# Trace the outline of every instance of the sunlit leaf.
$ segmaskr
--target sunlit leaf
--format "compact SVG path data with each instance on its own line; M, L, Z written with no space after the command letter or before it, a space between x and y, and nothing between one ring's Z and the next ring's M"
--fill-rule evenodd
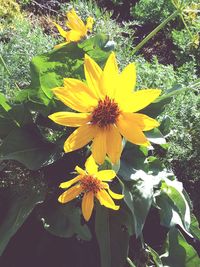
M168 251L167 255L163 255L161 258L164 265L164 266L179 267L189 267L200 266L200 258L199 258L197 253L193 247L187 243L185 239L181 233L174 227L170 229L168 237L168 247L169 251Z

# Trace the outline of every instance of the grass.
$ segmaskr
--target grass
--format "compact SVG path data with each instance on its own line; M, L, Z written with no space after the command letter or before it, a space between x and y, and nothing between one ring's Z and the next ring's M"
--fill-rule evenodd
M33 25L29 19L25 18L17 18L12 21L12 24L5 24L3 28L0 32L0 52L8 68L10 75L8 73L5 68L1 65L1 85L0 92L5 93L9 98L15 93L16 87L15 83L21 88L28 86L30 82L30 69L29 65L32 58L36 55L41 54L51 49L56 44L56 40L51 36L44 34L42 29L36 20Z

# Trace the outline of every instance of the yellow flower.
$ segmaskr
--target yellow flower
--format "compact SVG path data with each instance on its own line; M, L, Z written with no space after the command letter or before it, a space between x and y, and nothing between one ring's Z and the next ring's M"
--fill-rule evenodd
M66 42L60 44L55 46L55 48L58 48L68 43L72 42L76 42L87 36L88 31L91 31L94 21L92 17L88 17L86 22L86 26L84 23L81 19L76 13L74 9L70 10L72 11L67 12L67 17L68 21L66 22L66 26L70 29L69 31L65 31L61 26L56 23L53 24L57 27L57 28L59 32L66 40Z
M155 89L149 89L132 92L136 82L136 74L135 63L130 63L120 74L118 70L115 54L112 52L107 61L103 70L98 66L96 62L87 55L85 55L84 69L87 85L83 82L79 80L71 78L64 79L64 87L58 87L53 89L54 94L67 106L79 112L58 112L50 115L49 118L55 122L61 125L73 127L79 127L68 138L65 142L64 147L65 152L70 152L81 148L93 140L92 149L92 155L97 163L102 164L107 154L113 164L119 160L122 150L122 135L127 140L135 144L149 146L150 144L142 131L147 131L159 126L159 123L146 115L136 112L146 107L160 95L161 90Z
M112 170L104 170L98 171L98 167L95 162L91 155L87 160L85 164L85 170L77 166L75 169L78 174L75 178L69 181L61 183L60 187L64 189L69 188L69 189L59 196L58 200L62 203L66 203L72 200L78 196L83 192L82 205L82 214L87 222L90 218L93 210L94 204L94 196L99 200L100 204L106 207L114 210L118 210L120 206L116 206L112 198L117 199L122 199L124 196L120 194L117 194L110 190L107 182L111 181L117 174ZM71 185L76 184L73 186Z

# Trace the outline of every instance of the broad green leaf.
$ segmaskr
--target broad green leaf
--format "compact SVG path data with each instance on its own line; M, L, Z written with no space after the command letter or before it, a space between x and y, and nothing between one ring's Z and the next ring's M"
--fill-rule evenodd
M18 104L20 105L14 105L11 109L11 106L8 111L1 110L0 113L0 137L3 138L7 136L12 130L17 128L18 127L23 126L32 122L32 117L30 113L27 109L23 104Z
M161 208L160 212L161 218L161 224L162 224L168 227L171 227L177 224L181 225L187 231L189 230L190 220L190 209L188 204L182 192L182 185L180 182L176 181L171 181L168 179L164 179L166 180L162 182L161 190L161 194L158 198L157 204Z
M109 215L109 210L104 207L97 204L96 207L95 227L95 231L97 239L98 244L99 246L101 263L101 267L111 267L111 253L110 234Z
M109 219L110 227L110 236L111 258L111 267L120 267L125 265L126 259L128 255L129 241L130 236L132 235L134 230L132 226L132 218L131 213L127 207L120 201L119 203L120 207L121 208L117 211L110 211L110 221Z
M120 163L119 175L125 180L130 180L130 176L137 170L148 170L148 167L146 163L145 164L146 155L146 151L143 151L143 148L132 144L128 142L126 142L126 144L123 150Z
M36 127L32 125L33 126L18 128L14 129L3 141L2 145L0 147L0 160L11 160L9 159L15 160L25 165L28 169L32 170L36 170L41 168L52 163L60 157L62 152L62 148L52 143L46 141L42 136Z
M97 239L99 245L101 261L101 267L119 267L124 266L128 254L129 238L133 233L132 224L132 217L129 210L121 201L120 205L120 209L117 211L112 211L105 208L99 205L96 206L95 230Z
M153 184L150 178L150 176L146 175L143 171L139 171L134 174L133 173L131 177L133 182L129 182L124 185L123 193L124 195L124 200L128 207L132 213L134 229L134 232L137 238L141 233L144 225L144 224L152 203L153 197Z
M174 227L170 229L168 236L168 251L167 255L164 254L161 258L164 265L164 266L175 267L193 267L200 266L200 260L197 253L193 247L187 243L185 239L181 233Z
M103 45L108 38L103 35L98 35L85 41L80 44L74 43L70 43L58 49L55 49L52 51L39 56L34 57L31 63L31 83L29 88L22 90L16 97L15 101L19 102L24 101L28 102L30 109L36 110L41 112L45 114L49 113L52 107L55 106L55 102L53 94L52 89L56 87L63 86L63 78L76 78L81 80L85 80L83 64L84 60L84 54L87 53L95 59L99 63L104 63L108 56L110 52L103 51L100 45L102 41Z
M191 214L191 218L190 231L194 237L199 239L200 241L200 231L199 224L195 216L193 215L195 214Z
M173 203L175 208L175 209L178 213L182 222L183 223L180 222L178 223L178 217L177 219L177 223L184 226L183 227L188 231L189 230L190 222L190 208L188 203L182 192L183 190L182 183L179 182L175 180L173 181L168 180L170 179L165 179L165 182L162 182L161 190L167 194L167 195Z
M17 126L15 122L8 117L7 114L3 114L5 115L3 117L0 113L0 138L4 138L5 137Z
M161 145L162 144L166 144L166 141L164 137L158 128L156 128L150 131L147 131L146 130L145 135L150 142Z
M8 104L6 99L4 95L0 93L0 106L3 110L7 111L11 108L9 104Z
M170 132L171 120L169 116L167 115L166 114L162 120L161 125L160 123L159 129L164 136L167 136Z
M84 53L86 53L91 57L102 67L104 66L105 62L108 57L109 53L109 49L106 49L106 42L107 44L109 37L103 34L97 34L97 35L88 39L87 39L81 43L78 44L79 47L83 49Z
M5 201L4 206L7 206L6 212L4 216L2 217L0 225L0 254L1 256L6 247L8 243L13 236L22 225L25 221L34 208L36 204L37 204L43 201L45 196L46 191L43 186L39 188L34 184L31 189L24 192L26 193L21 193L13 192L8 193L8 196ZM42 175L38 173L37 175Z
M146 161L147 162L149 167L149 171L153 172L151 173L154 174L158 175L160 176L163 171L164 169L163 163L156 157L155 156L151 156L147 158ZM166 177L166 174L165 175Z
M82 239L85 240L90 240L92 237L89 229L87 225L81 223L81 213L80 208L75 206L73 201L72 202L65 204L60 204L56 199L56 203L55 201L48 201L41 209L39 213L40 218L42 221L45 229L52 234L59 237L66 238L71 237L76 234L77 235Z

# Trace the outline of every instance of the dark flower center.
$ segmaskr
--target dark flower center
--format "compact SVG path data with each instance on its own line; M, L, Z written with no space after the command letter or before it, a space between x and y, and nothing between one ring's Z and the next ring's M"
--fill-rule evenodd
M102 186L101 181L94 177L89 175L87 177L87 175L83 177L80 182L82 189L85 192L91 192L91 190L94 194L96 193L102 189Z
M111 124L117 123L116 122L116 121L120 113L120 111L117 103L115 103L113 99L110 99L107 95L104 100L99 100L97 108L94 109L92 113L92 117L91 122L93 125L97 125L102 128L103 128Z

